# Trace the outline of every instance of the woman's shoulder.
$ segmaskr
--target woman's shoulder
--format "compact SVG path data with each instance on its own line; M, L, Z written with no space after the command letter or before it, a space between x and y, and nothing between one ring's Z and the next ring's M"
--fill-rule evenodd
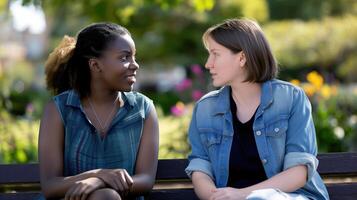
M123 98L125 102L133 108L138 108L131 111L139 110L143 117L146 118L146 117L154 107L153 102L152 100L143 94L139 92L135 91L130 91L132 92L123 92Z
M221 95L228 89L227 87L223 87L217 90L214 90L207 93L199 99L196 103L198 104L203 103L209 101L216 101L219 97Z
M272 80L271 82L272 94L275 101L281 101L286 103L291 102L291 103L299 101L308 101L307 95L306 94L304 90L300 87L289 82L284 81L280 80Z
M71 96L79 97L78 96L77 92L74 91L76 90L67 90L65 91L64 91L54 96L53 97L53 98L58 99L66 99L70 97Z
M151 99L142 93L135 91L131 91L129 92L123 92L123 93L128 99L129 100L139 103L140 102L152 101Z
M203 113L207 113L217 112L221 110L225 110L229 104L229 99L228 97L230 93L229 91L229 87L225 86L217 90L212 91L206 94L202 97L196 102L197 111Z
M149 109L153 106L153 102L150 98L143 94L139 92L135 91L130 91L132 92L123 92L123 95L122 93L125 102L127 102L130 106L135 107L136 107L140 110L144 109L145 110L151 110Z
M298 86L293 84L293 83L277 79L273 79L275 80L271 80L270 82L272 86L273 91L277 94L278 94L285 91L285 92L292 93L304 93L303 89L302 88Z
M80 101L79 94L74 90L67 90L61 93L56 95L52 98L55 103L59 105L67 105L78 106L80 105Z

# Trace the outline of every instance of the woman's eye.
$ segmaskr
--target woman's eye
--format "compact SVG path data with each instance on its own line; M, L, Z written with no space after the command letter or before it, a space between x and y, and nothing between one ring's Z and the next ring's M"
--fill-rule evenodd
M126 56L122 56L118 59L121 59L119 60L123 62L127 61L129 56L125 55Z

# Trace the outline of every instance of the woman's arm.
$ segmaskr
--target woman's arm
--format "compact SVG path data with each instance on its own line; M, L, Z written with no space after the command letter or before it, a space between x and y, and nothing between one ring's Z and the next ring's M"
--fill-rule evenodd
M133 184L131 188L130 193L136 195L144 193L150 191L154 185L156 173L158 158L159 134L157 115L153 105L149 114L144 123L144 127L139 149L136 163L135 174L132 178L133 180Z
M221 199L245 199L252 191L262 189L271 188L278 189L284 192L293 192L300 188L304 186L307 180L307 167L304 165L300 165L288 169L264 181L254 185L245 188L239 189L231 188L227 187L214 190L214 194L211 196L210 200Z
M293 192L300 188L304 186L307 180L307 167L304 165L300 165L288 169L279 173L276 175L262 182L243 189L244 193L248 194L253 191L255 190L267 188L274 188L279 189L284 192Z
M48 198L64 197L67 191L74 185L78 182L89 178L94 177L98 170L94 170L79 174L75 176L67 177L63 177L63 173L64 129L59 113L54 102L52 101L46 105L43 116L41 122L39 134L39 153L40 169L41 185L42 191L45 197ZM96 184L97 186L104 187L104 183Z
M212 196L212 194L213 190L217 188L216 187L214 183L210 177L206 174L202 172L198 171L194 171L192 175L192 181L196 195L200 198L198 199L207 200Z

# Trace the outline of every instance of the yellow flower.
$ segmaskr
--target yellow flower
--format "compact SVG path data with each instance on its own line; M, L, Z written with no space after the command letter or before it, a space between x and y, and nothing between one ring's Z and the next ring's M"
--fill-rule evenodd
M322 86L324 82L323 78L318 72L314 71L313 71L309 73L308 72L307 79L315 88L319 90Z
M316 87L314 85L307 83L306 85L305 83L302 87L307 95L311 97L312 96L316 93Z
M331 97L332 93L331 87L327 85L324 85L321 90L321 94L323 98L327 99Z
M298 79L293 79L289 81L291 82L289 83L291 83L297 86L301 83L300 82Z

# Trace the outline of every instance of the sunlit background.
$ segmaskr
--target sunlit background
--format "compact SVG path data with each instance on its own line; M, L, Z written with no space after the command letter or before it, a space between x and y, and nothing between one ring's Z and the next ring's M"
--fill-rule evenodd
M353 0L178 0L53 0L49 1L33 0L0 0L0 163L18 163L37 162L37 145L39 122L44 105L51 97L44 84L44 63L50 51L55 47L65 34L73 36L82 28L93 22L110 21L118 23L128 28L131 32L136 43L140 68L136 89L153 99L159 114L160 130L160 158L185 158L190 151L187 139L187 131L194 102L209 90L215 89L210 83L210 78L203 67L207 54L201 42L201 36L208 27L227 18L244 17L255 19L260 23L271 44L280 66L279 78L293 83L303 88L308 95L313 106L313 113L320 152L357 151L357 1Z

